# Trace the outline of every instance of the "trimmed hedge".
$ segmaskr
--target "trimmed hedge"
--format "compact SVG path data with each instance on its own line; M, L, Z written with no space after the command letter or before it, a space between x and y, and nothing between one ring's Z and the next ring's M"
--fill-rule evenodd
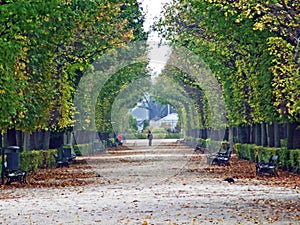
M55 161L54 154L57 154L57 149L53 149L49 150L39 150L25 151L20 153L20 168L27 172L33 172L37 171L38 168L49 168L53 167L56 163ZM2 166L1 157L0 160L0 171L2 170Z
M300 172L300 149L294 150L288 150L285 148L276 148L257 146L253 144L235 144L236 153L238 156L240 158L248 160L252 162L259 161L268 161L271 154L272 155L278 155L279 157L279 166L282 170L286 170L291 171L298 173Z
M89 155L93 153L93 148L92 144L80 144L73 146L75 153L78 156Z
M53 167L56 163L55 161L54 154L57 154L57 149L54 149L50 150L37 150L27 151L21 152L20 157L20 167L24 170L28 172L31 171L35 172L39 168L49 168Z
M225 148L228 144L229 146L229 142L225 141L219 141L208 139L196 138L188 137L187 139L186 137L187 144L191 146L195 146L197 145L202 146L208 149L213 151L217 151L221 148Z

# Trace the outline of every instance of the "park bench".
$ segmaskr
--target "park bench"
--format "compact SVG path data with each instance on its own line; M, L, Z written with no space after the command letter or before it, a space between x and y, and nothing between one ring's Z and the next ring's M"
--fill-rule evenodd
M20 168L20 147L16 146L10 146L2 150L2 171L3 175L7 178L6 184L10 185L10 184L14 182L27 183L26 180L26 172Z
M187 144L186 140L181 138L182 139L177 139L176 143L179 144L185 144L183 145Z
M201 144L197 144L194 151L195 151L196 154L197 152L203 154L204 154L206 150L207 150L205 145Z
M117 137L115 140L117 146L122 146L123 144L122 140L121 142Z
M278 155L271 155L268 162L263 161L257 162L256 167L256 174L259 175L269 174L274 176L278 176L278 174L276 170L278 165Z
M56 167L69 167L69 163L72 162L74 162L76 159L76 154L75 154L73 149L72 146L68 145L66 145L64 146L59 148L57 154L54 154L54 156L56 163Z
M57 168L62 167L60 168L65 167L69 167L69 162L67 158L63 156L59 156L59 154L54 154L54 157L56 162L56 166Z
M211 165L226 166L230 166L230 160L232 152L232 151L229 147L225 149L222 149L222 148L215 154L211 154L207 156L207 163Z
M10 170L6 170L5 175L7 178L7 182L5 183L9 185L13 182L27 183L26 180L26 172L20 169L19 170L15 170L11 171Z

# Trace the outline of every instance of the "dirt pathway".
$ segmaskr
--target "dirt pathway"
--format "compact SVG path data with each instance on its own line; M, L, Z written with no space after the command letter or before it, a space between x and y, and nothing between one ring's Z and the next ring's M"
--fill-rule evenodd
M91 169L101 175L93 178L93 184L81 186L42 188L21 188L1 190L0 207L0 224L100 224L220 224L300 224L299 207L299 189L295 188L263 185L257 180L236 179L236 183L230 184L217 176L212 176L205 172L207 168L204 156L194 155L193 149L168 143L162 143L149 147L144 143L127 142L127 148L111 150L108 154L86 157Z

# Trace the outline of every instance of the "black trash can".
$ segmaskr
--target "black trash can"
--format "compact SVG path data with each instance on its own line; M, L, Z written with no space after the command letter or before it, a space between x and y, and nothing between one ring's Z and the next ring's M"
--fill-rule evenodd
M75 152L72 145L70 144L66 144L68 145L63 145L63 157L67 159L68 160L72 160L76 157Z
M6 148L5 153L7 158L6 159L6 164L7 162L6 168L7 170L12 171L19 170L20 168L20 147L16 146L10 146Z

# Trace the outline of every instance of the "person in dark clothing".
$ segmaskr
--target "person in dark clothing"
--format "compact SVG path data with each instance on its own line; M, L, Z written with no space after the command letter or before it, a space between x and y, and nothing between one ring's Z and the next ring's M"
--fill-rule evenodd
M150 130L148 132L147 138L148 137L149 142L149 146L153 145L152 144L153 135L152 134Z

